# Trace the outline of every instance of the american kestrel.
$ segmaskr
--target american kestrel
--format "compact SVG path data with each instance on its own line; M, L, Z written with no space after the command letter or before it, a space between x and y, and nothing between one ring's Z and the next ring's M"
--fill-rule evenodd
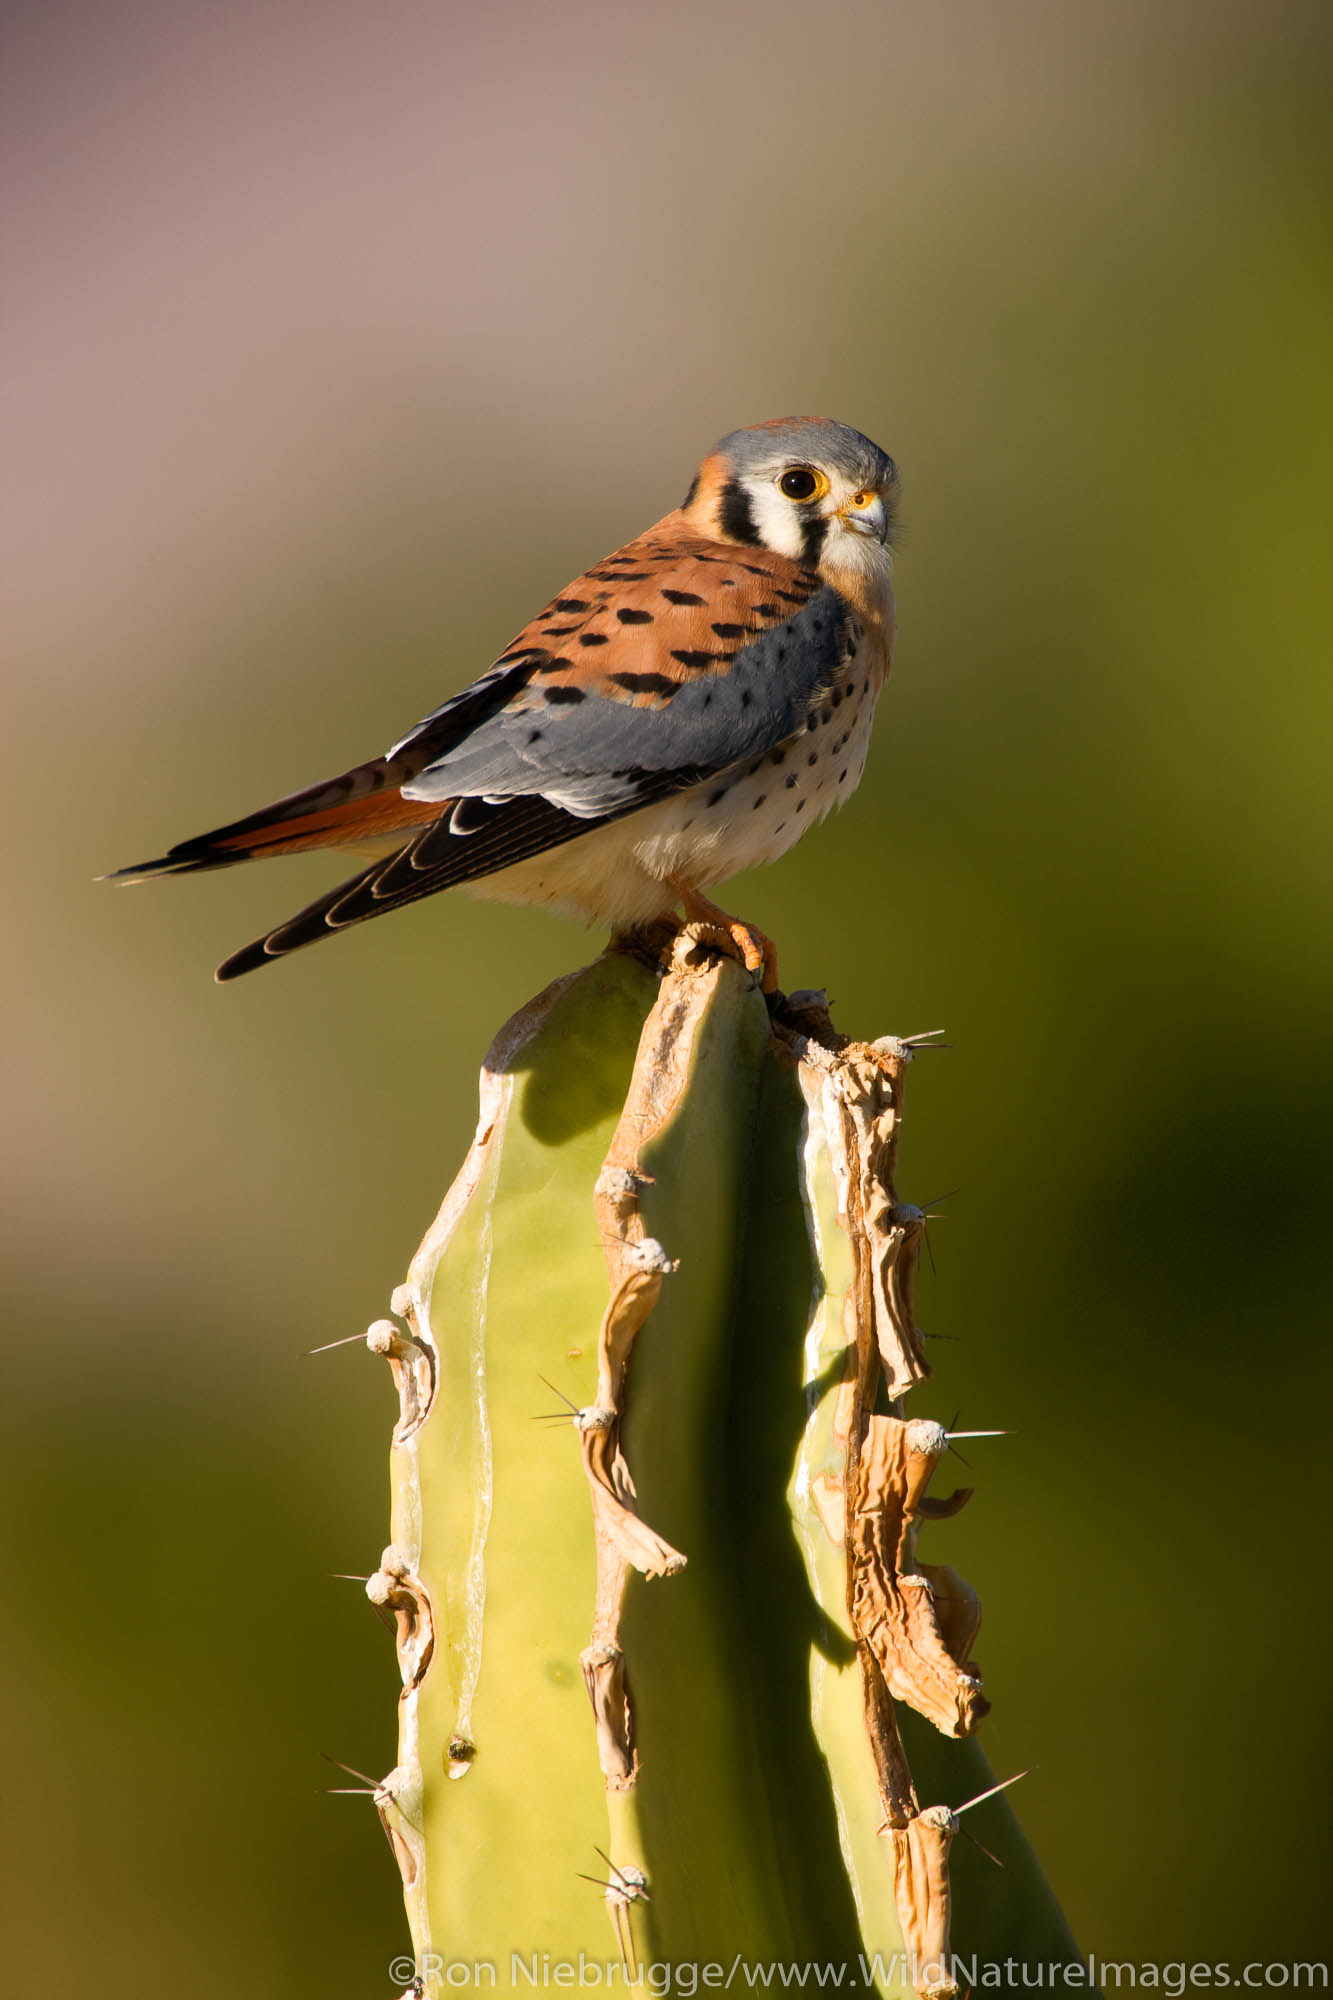
M863 434L829 419L789 418L731 432L705 457L681 506L567 586L472 685L450 698L381 756L113 876L124 882L317 848L347 848L372 864L224 961L215 977L225 982L328 935L449 887L567 911L622 933L674 913L726 927L769 991L777 984L771 949L759 933L718 911L703 892L737 872L776 858L855 789L864 770L874 706L890 666L893 631L890 549L898 475L892 460Z

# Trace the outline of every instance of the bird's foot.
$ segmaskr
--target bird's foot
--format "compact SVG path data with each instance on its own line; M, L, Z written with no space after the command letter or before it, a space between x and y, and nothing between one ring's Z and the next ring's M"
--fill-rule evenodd
M695 889L681 888L681 901L687 920L709 938L734 951L748 971L760 974L761 991L767 996L778 992L776 947L767 936L754 927L730 915Z

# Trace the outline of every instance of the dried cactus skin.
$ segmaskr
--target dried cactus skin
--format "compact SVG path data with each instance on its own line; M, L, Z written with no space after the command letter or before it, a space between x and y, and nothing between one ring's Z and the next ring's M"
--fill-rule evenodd
M929 1922L947 1950L953 1896L953 1952L1072 1959L1077 1953L1004 1799L987 1806L983 1839L1007 1864L996 1872L921 1808L971 1798L994 1782L970 1732L986 1706L944 1642L976 1624L946 1565L915 1563L916 1507L935 1462L906 1456L903 1402L883 1403L884 1382L910 1389L930 1373L911 1321L911 1261L889 1211L901 1068L834 1035L826 1019L776 1030L749 974L684 935L669 952L665 979L646 956L617 950L545 991L501 1031L483 1072L478 1138L393 1303L408 1329L390 1352L403 1401L392 1457L392 1537L371 1592L394 1613L403 1681L398 1762L378 1800L400 1866L422 1992L444 1992L446 1963L493 1966L496 1988L532 1985L514 1962L583 1963L633 1979L647 1965L844 1965L844 1983L905 1996L955 1990L901 1955L926 1934L900 1899L929 1875ZM857 1569L848 1549L846 1491L866 1435L902 1488ZM872 1112L856 1197L843 1098L859 1092ZM895 1563L918 1576L871 1635L862 1607L896 1590ZM917 1692L935 1730L908 1712ZM929 1552L948 1553L942 1524Z
M826 1623L808 1658L810 1711L836 1803L844 1864L862 1917L865 1953L888 1957L903 1948L901 1921L886 1890L895 1870L884 1822L914 1800L960 1804L991 1789L996 1778L976 1737L949 1738L906 1705L883 1704L904 1756L894 1776L908 1799L873 1781L862 1670L848 1607L848 1572L841 1531L850 1361L846 1304L856 1276L852 1244L842 1221L838 1150L827 1127L832 1104L815 1067L775 1061L766 1075L755 1155L758 1193L788 1247L785 1263L759 1257L751 1264L750 1315L737 1329L741 1347L805 1299L783 1338L784 1354L799 1354L807 1412L804 1432L784 1464L773 1463L770 1476L785 1475L789 1513L813 1596ZM1073 1962L1078 1948L1006 1796L990 1800L979 1836L1004 1868L998 1869L966 1840L955 1840L948 1858L954 1919L950 1944L954 1957ZM803 1222L807 1245L807 1290L801 1294L795 1241Z

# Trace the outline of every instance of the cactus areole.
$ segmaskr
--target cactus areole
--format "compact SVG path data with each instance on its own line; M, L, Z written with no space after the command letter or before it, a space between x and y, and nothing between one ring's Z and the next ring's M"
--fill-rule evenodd
M374 1794L403 1882L412 1949L392 1965L403 1991L638 1985L658 1994L718 1986L827 1983L908 1996L955 1993L958 1954L1076 1957L1071 1940L1003 1799L978 1816L1004 1871L954 1845L960 1808L994 1783L972 1736L988 1709L972 1650L981 1618L977 1595L949 1565L917 1557L921 1525L957 1512L970 1493L935 1490L948 1432L908 1406L931 1377L912 1306L924 1216L896 1198L894 1172L910 1043L852 1043L833 1030L820 996L797 996L772 1015L750 974L688 929L655 951L619 948L550 987L505 1025L486 1060L475 1141L391 1306L366 1339L390 1364L400 1400L391 1453L392 1534L367 1593L395 1619L400 1680L398 1760Z

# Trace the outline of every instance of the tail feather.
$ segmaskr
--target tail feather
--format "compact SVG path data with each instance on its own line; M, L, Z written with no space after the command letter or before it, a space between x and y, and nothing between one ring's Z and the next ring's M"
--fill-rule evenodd
M169 874L197 872L230 865L238 861L325 846L357 847L360 835L372 839L437 819L450 802L407 801L400 789L497 712L531 677L538 655L528 653L495 668L445 703L388 753L335 777L291 794L243 818L176 845L160 858L113 872L102 879L128 884Z
M217 968L216 979L227 982L323 937L458 884L486 876L588 832L603 821L578 817L540 797L405 799L402 788L502 708L530 679L537 655L504 662L441 707L388 754L281 799L250 815L173 846L162 857L112 872L103 879L123 884L226 867L241 861L320 848L366 850L381 857L227 959ZM638 800L603 817L616 818L643 801Z
M104 879L125 884L231 866L242 861L321 848L355 847L435 821L441 812L440 802L406 801L397 788L348 797L333 796L373 768L364 766L340 779L291 796L258 813L176 845L162 857L113 872Z

